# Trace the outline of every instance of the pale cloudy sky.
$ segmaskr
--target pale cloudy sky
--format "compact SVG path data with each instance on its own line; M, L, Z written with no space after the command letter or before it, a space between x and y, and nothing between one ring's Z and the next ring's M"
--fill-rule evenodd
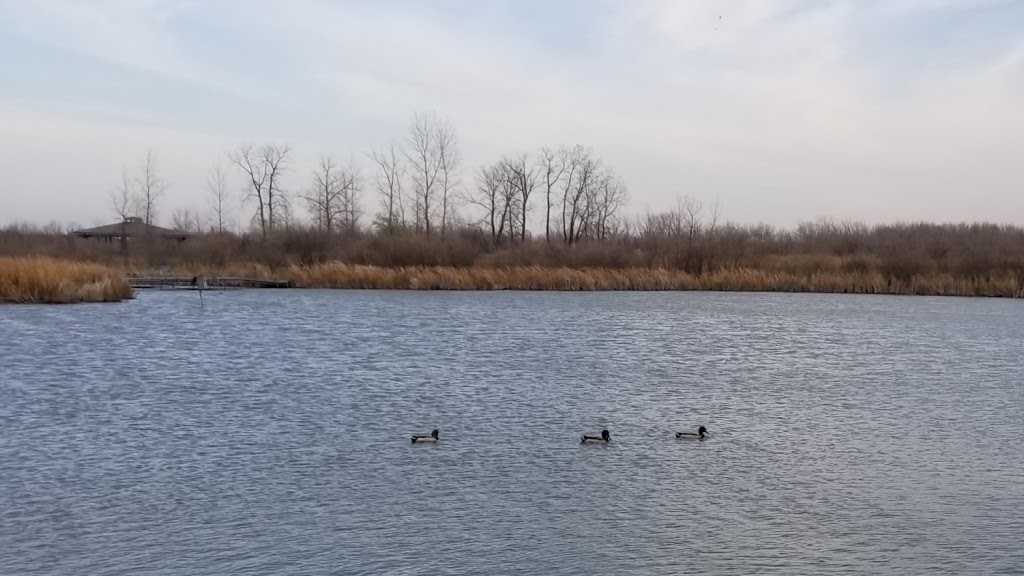
M0 223L66 221L87 225L111 220L109 196L125 166L133 172L151 147L170 186L159 210L164 223L176 207L206 210L205 173L226 151L246 141L289 143L297 153L285 187L294 192L308 186L310 164L323 153L360 162L368 147L403 136L413 110L434 110L449 117L459 131L469 184L476 167L506 153L533 151L542 145L585 144L617 168L631 190L633 211L668 208L679 193L714 202L728 220L789 225L824 216L876 222L903 220L1024 222L1024 2L1012 0L290 0L0 0Z

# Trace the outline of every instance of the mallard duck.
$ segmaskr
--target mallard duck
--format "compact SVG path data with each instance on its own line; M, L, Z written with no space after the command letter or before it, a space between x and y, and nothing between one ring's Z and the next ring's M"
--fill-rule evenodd
M439 432L436 428L428 435L414 435L410 438L412 443L431 443L439 441Z
M676 432L676 439L700 440L704 440L709 434L707 430L704 426L700 426L697 433L689 432Z
M583 435L581 438L581 443L606 443L610 442L610 436L609 431L606 429L601 431L601 437L595 436Z

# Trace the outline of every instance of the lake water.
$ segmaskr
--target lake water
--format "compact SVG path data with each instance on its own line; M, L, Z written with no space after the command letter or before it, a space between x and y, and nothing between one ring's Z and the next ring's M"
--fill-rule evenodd
M667 293L451 293L256 290L206 293L204 308L194 292L150 292L122 305L0 306L0 575L638 574L1022 574L1024 563L1024 301L769 294ZM676 441L673 432L703 425L714 434L705 442ZM581 446L578 437L608 428L611 445ZM438 445L411 445L409 435L440 429Z

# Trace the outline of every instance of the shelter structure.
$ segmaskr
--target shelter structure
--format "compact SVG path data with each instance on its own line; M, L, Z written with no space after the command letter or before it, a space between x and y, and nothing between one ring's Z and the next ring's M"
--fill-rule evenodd
M139 238L156 238L183 241L187 239L189 235L183 231L169 229L145 223L140 217L127 217L122 222L91 228L73 231L73 235L83 238L97 238L109 241Z

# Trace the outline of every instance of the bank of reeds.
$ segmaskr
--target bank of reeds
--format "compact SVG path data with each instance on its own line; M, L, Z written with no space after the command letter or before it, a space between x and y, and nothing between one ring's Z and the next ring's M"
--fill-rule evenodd
M170 272L174 275L189 276L198 274L210 277L241 276L260 279L287 280L299 288L429 290L622 291L700 291L797 292L956 296L1024 297L1024 286L1015 274L968 278L941 273L914 276L908 279L889 277L875 271L848 272L841 269L806 273L794 271L741 268L723 269L697 274L662 268L584 268L520 266L498 268L484 267L385 267L328 262L305 266L291 266L275 269L257 264L238 264L222 268L178 266Z
M899 224L874 226L830 223L802 224L792 231L762 226L705 226L692 223L685 229L654 215L638 225L608 236L566 243L559 238L506 237L495 240L475 227L452 228L444 238L409 230L390 234L369 229L340 235L299 227L278 231L266 238L258 234L197 234L183 242L136 238L124 244L23 227L0 229L0 256L43 256L99 263L144 276L226 276L289 280L299 287L422 289L623 290L718 290L1024 297L1024 228L989 224Z
M746 269L724 269L697 274L676 270L649 268L548 268L533 266L505 268L480 268L422 267L388 268L331 263L283 269L284 277L298 287L368 289L600 291L750 291L965 296L1020 297L1022 287L1015 276L965 279L943 274L916 276L906 281L886 277L874 272L823 272L804 274Z
M123 274L108 267L92 263L70 261L44 257L0 257L0 303L68 303L91 302L115 302L134 297L132 287Z

